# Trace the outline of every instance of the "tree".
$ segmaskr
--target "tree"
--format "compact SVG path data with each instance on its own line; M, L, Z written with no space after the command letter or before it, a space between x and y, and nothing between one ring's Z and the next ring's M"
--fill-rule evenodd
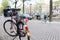
M2 7L5 8L7 7L5 6L9 6L8 0L3 0L2 3Z
M52 19L52 8L53 10L52 4L52 0L50 0L50 11L49 20L51 23Z
M37 12L38 11L39 13L39 7L41 6L39 2L38 4L34 5L34 11Z
M43 3L39 3L34 6L34 10L40 12L38 13L42 13L43 11L43 14L46 10L48 12L47 8L48 10L48 4ZM43 9L44 8L46 9Z
M53 8L56 9L60 7L60 0L58 1L53 2Z
M2 5L1 3L2 7L0 7L0 13L2 13L4 8L7 8L5 7L9 6L8 0L2 0Z
M0 7L0 13L4 12L3 11L3 7Z

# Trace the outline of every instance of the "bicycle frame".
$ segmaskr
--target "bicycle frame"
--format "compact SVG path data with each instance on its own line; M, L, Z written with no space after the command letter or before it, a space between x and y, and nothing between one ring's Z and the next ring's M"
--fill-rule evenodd
M19 29L19 27L17 27L17 25L14 24L13 26L14 26L15 29L17 28L16 32L17 32L17 36L19 36L19 39L21 40L21 33L20 32L22 31ZM29 36L30 37L30 33L29 32L28 26L25 26L25 31L26 31L26 34L28 38L28 40L30 40ZM11 10L12 12L11 12L12 14L11 14L11 19L14 22L13 20L14 18L13 18L13 12L20 11L20 9L8 9ZM18 19L18 16L16 15L17 19ZM12 23L11 23L11 28L12 28ZM17 1L14 3L17 4ZM15 20L16 21L16 24L17 24L17 21ZM15 5L15 8L16 8L16 5ZM24 24L27 25L27 24ZM20 20L21 21L21 19ZM23 19L24 20L24 19ZM24 21L23 22L24 22ZM5 25L5 24L4 24ZM5 27L4 27L5 28ZM25 37L25 36L24 36ZM13 40L14 40L14 39Z

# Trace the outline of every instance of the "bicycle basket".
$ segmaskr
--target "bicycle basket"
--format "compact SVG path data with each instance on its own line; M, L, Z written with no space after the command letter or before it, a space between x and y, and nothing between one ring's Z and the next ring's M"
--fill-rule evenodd
M21 10L19 9L15 9L11 8L13 9L4 9L4 16L7 17L16 16L18 10L19 11Z

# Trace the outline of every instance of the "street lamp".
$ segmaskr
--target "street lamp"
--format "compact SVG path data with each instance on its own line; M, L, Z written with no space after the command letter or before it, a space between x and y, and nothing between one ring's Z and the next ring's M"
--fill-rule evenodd
M16 9L17 0L15 0L15 7Z
M24 12L24 0L23 1L23 14Z
M30 14L31 16L32 8L32 4L30 4Z

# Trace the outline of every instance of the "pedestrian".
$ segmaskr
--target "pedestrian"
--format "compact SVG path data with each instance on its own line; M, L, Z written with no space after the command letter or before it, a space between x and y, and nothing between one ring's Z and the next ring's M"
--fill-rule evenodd
M44 17L45 23L47 20L47 16L45 14Z

